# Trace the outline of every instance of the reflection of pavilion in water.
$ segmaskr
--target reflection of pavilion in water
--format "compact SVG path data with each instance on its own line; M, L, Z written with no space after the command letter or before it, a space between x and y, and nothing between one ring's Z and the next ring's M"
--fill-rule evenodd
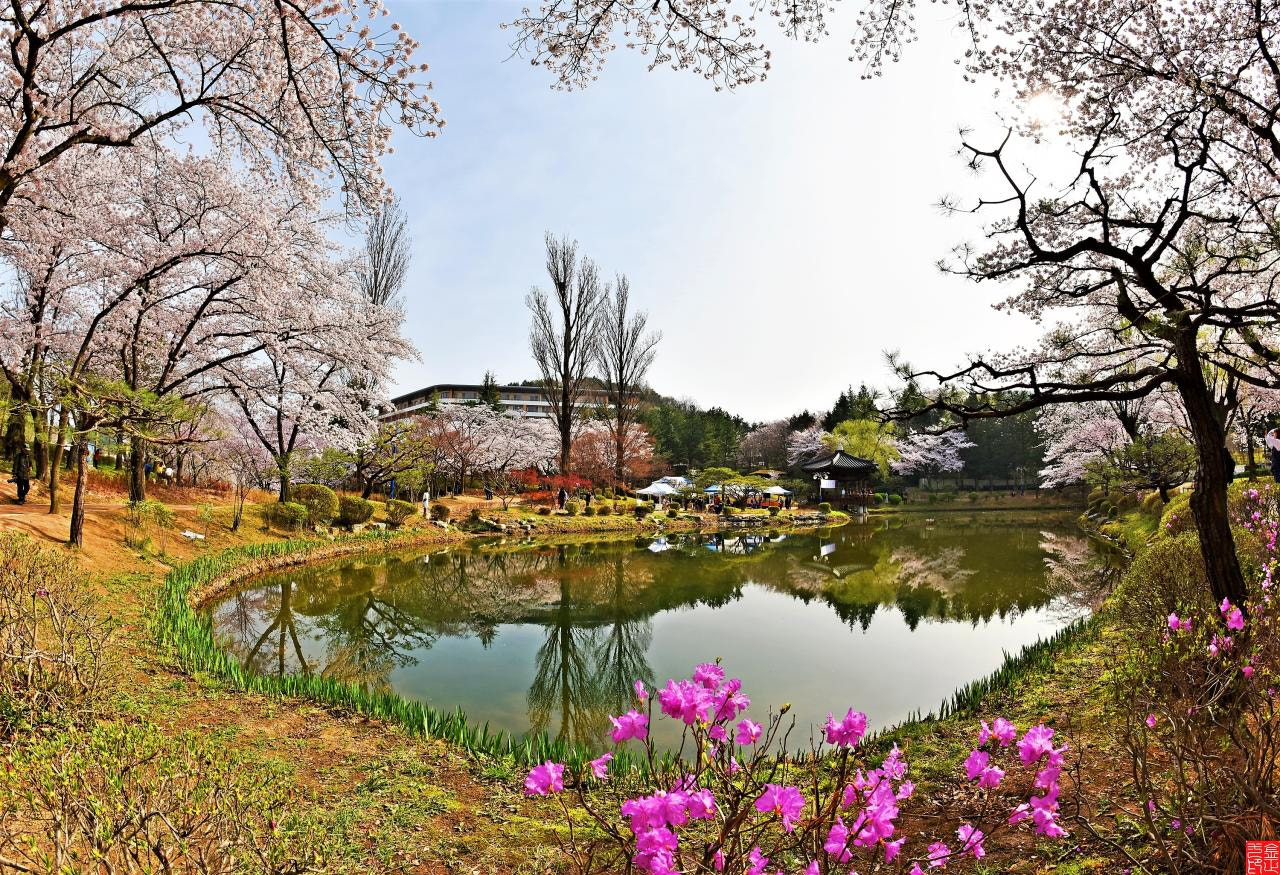
M897 530L892 540L877 536L877 525L838 528L822 536L702 533L632 541L561 545L487 545L420 555L358 560L276 576L219 604L213 614L219 638L246 666L264 674L315 673L379 689L388 687L393 670L412 665L442 637L474 638L487 648L508 624L541 627L527 700L530 727L582 741L598 740L607 728L607 715L629 707L634 680L653 681L647 656L652 640L651 617L663 611L694 605L720 607L741 597L744 585L762 586L807 602L820 598L849 626L866 630L880 607L895 607L911 629L926 618L980 622L1045 605L1050 597L1043 582L1045 557L1038 538L1009 549L1006 538L995 553L976 530ZM1061 554L1063 536L1058 535L1053 548Z

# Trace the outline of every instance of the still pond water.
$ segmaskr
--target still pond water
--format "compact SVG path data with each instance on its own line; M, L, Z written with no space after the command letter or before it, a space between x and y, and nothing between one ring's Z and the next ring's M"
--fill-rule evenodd
M1071 595L1079 575L1098 562L1068 514L986 513L937 515L936 520L905 514L805 535L677 535L663 539L564 544L479 544L434 552L378 553L260 578L209 608L219 640L246 665L261 673L319 673L394 691L447 711L461 707L473 721L514 732L543 731L597 744L608 727L606 715L627 709L635 678L650 686L687 675L694 664L720 657L731 674L742 678L758 720L768 707L790 702L801 729L851 705L867 712L873 725L884 726L935 707L958 687L999 667L1004 656L1063 627L1081 612Z

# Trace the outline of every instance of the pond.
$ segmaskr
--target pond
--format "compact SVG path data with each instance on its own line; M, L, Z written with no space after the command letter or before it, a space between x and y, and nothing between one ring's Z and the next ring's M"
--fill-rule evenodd
M446 711L461 707L472 721L517 733L545 731L597 746L608 726L607 715L627 709L635 679L649 684L687 675L694 664L720 658L754 700L753 716L789 701L800 730L850 706L867 712L873 726L885 726L938 706L955 689L998 668L1005 655L1058 630L1082 611L1071 595L1077 576L1099 562L1068 514L987 513L895 515L808 534L695 534L582 543L481 543L431 552L372 554L256 579L209 608L221 644L261 674L317 673L396 692Z

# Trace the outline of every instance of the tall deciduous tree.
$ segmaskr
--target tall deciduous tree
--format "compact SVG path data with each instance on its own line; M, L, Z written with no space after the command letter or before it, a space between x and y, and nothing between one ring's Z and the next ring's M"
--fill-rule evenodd
M530 332L530 348L540 373L542 394L549 404L550 416L560 438L559 468L562 475L569 472L574 427L580 417L590 373L597 357L599 316L604 295L596 264L585 256L579 260L576 242L546 233L546 270L552 286L550 295L538 287L533 288L525 300L532 317Z
M628 466L627 453L631 446L631 432L638 427L638 416L645 379L654 359L661 334L647 330L648 314L643 311L633 312L629 310L629 281L625 275L618 275L610 294L606 293L599 322L599 364L601 379L608 398L610 416L608 422L614 443L615 479L617 483L624 483L624 471Z
M407 277L411 258L412 239L408 233L407 220L399 199L395 197L375 211L368 221L365 234L364 248L357 268L360 286L367 300L378 306L387 306L395 303Z

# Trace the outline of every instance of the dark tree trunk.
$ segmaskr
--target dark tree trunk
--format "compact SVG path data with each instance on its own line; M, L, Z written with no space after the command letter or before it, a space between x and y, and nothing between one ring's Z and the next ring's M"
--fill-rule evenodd
M60 413L57 434L51 444L51 452L49 462L48 487L49 491L49 514L58 514L60 497L59 490L59 470L64 454L64 437L67 433L69 417L69 412L64 405ZM67 455L66 462L69 467L72 460L71 456Z
M292 492L291 487L290 462L290 456L287 454L278 459L278 470L279 484L278 499L280 503L286 503L291 501Z
M1225 463L1226 435L1209 389L1205 383L1195 345L1194 333L1189 331L1178 338L1177 351L1181 365L1178 375L1178 388L1184 404L1197 452L1198 468L1190 503L1209 584L1215 603L1225 598L1235 605L1244 605L1247 592L1230 525L1227 490L1229 482Z
M88 470L87 457L87 435L78 438L74 449L74 453L77 459L77 471L69 531L69 543L78 548L83 547L83 532L85 513L84 509Z
M46 440L48 428L43 412L40 416L33 415L33 434L32 451L35 479L44 480L48 471L48 458Z
M176 455L174 483L175 486L182 485L186 456L186 452L178 452Z
M130 439L129 462L129 501L134 502L140 502L146 499L146 488L145 465L146 446L143 438L133 435Z
M374 482L372 478L362 478L362 482L361 497L366 500L370 499L374 486Z

